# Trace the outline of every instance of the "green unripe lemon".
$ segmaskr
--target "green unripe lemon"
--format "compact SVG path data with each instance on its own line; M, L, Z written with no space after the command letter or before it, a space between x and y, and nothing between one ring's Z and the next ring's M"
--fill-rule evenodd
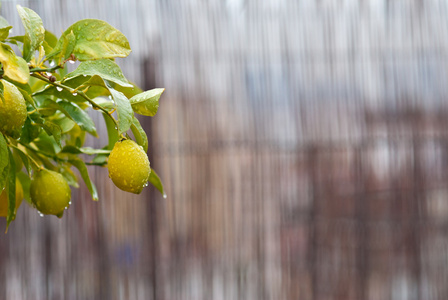
M141 146L131 140L124 140L122 141L118 141L111 152L108 161L109 176L115 185L122 190L136 194L140 194L142 190L147 184L151 170L149 161L147 155Z
M8 192L6 188L1 192L0 197L0 217L6 217L8 212ZM16 213L21 204L23 199L23 189L21 184L19 180L17 178L16 181L16 200L15 209Z
M64 210L70 205L71 191L67 182L61 174L47 169L43 169L36 172L33 179L31 180L30 189L30 196L33 203L40 213L48 215L55 215L59 217L62 217Z
M26 103L22 95L16 86L4 80L1 80L2 85L3 83L4 101L0 98L0 132L5 134L14 138L18 138L20 136L21 130L25 122L27 115Z

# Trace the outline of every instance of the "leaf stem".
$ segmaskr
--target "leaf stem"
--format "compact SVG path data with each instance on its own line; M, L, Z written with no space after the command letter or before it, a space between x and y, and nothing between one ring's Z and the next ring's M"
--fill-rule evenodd
M32 73L41 72L51 72L51 73L58 69L62 68L61 66L57 65L56 66L49 68L38 68L38 67L30 69L31 74Z

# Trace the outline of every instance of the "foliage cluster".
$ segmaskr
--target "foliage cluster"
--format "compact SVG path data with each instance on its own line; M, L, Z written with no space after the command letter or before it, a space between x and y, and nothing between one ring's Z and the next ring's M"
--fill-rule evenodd
M98 200L97 190L89 175L86 165L107 166L109 156L115 145L132 138L144 151L145 156L148 149L148 138L135 113L145 116L155 116L159 106L159 98L165 89L155 89L144 92L127 80L119 67L115 62L115 58L126 57L131 51L127 38L118 30L104 21L92 19L78 21L65 30L59 38L44 28L41 18L32 10L18 5L17 9L26 33L20 36L9 36L11 27L5 18L0 17L0 188L7 207L7 226L15 219L16 207L17 195L22 195L32 207L39 208L33 196L37 190L49 182L42 182L30 192L30 186L40 172L55 172L58 176L45 176L50 182L62 180L72 187L79 187L78 180L72 167L76 168L91 194L93 200ZM96 126L89 114L88 109L101 113L107 128L108 143L100 150L84 146L86 133L98 138ZM149 181L164 195L162 183L154 170L149 169L144 185ZM73 72L67 72L67 63L74 63L81 62ZM122 161L122 168L126 168L128 162ZM51 213L62 217L62 213Z

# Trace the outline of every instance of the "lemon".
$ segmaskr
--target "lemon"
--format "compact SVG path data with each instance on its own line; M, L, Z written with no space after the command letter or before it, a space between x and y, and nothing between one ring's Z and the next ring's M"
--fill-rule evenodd
M136 194L140 194L142 190L147 184L151 170L149 161L147 155L141 146L131 140L125 140L116 142L110 154L108 162L109 177L110 177L115 185L122 190Z
M33 203L40 213L44 214L55 215L59 217L62 217L64 210L70 205L71 191L67 182L61 174L47 169L43 169L36 172L33 179L31 180L30 189L30 196Z
M6 217L8 212L8 192L6 188L1 192L0 197L0 217ZM23 189L21 184L19 180L17 178L16 181L16 200L15 209L16 213L21 204L23 199Z
M25 122L27 115L26 103L22 95L16 86L4 80L1 80L2 85L3 83L4 101L0 98L0 131L9 136L16 138L20 137L21 130Z

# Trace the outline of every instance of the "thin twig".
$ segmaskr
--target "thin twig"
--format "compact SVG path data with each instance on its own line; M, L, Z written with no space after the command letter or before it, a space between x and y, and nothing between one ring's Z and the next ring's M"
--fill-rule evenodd
M52 82L47 78L38 73L34 73L30 75L48 83L66 90L73 94L73 93L77 93L77 94L85 99L91 104L94 109L98 109L100 110L111 118L114 123L116 127L118 131L118 124L114 117L109 114L108 111L101 106L97 104L91 99L83 92L82 91L78 91L60 83L56 82Z

